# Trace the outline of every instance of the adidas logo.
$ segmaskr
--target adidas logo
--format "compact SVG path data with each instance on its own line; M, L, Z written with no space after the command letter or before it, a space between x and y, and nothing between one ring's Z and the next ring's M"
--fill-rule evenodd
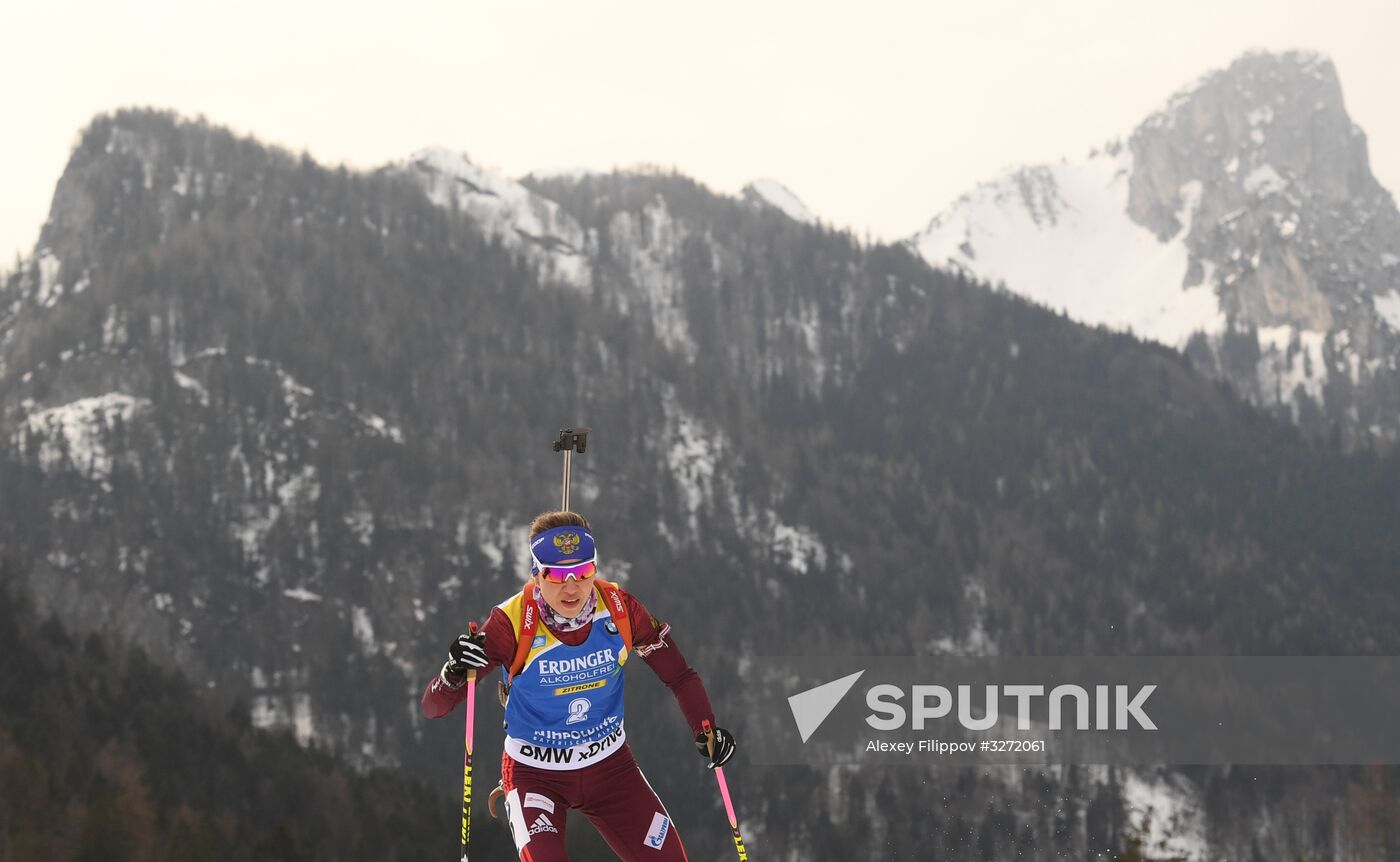
M529 829L529 834L533 835L544 832L552 832L557 834L558 830L546 814L541 813L536 819Z

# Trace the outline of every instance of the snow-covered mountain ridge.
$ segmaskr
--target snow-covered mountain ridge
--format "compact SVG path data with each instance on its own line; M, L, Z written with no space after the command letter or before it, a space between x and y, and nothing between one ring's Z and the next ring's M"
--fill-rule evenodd
M573 287L586 288L590 282L588 259L589 239L575 220L563 212L556 203L532 192L517 182L473 163L466 155L440 147L431 147L416 152L400 166L420 180L430 199L439 206L456 207L473 218L487 234L499 239L508 247L524 253L546 268L546 276Z
M1000 283L1046 306L1066 308L1077 319L1127 330L1164 343L1181 345L1197 330L1219 331L1225 324L1217 299L1207 285L1185 287L1191 256L1182 241L1161 242L1126 215L1133 158L1126 148L1116 147L1092 154L1087 160L1021 169L1000 180L980 185L934 221L917 239L918 252L932 263L956 266L992 283ZM1187 188L1178 215L1188 231L1199 203L1199 184Z
M755 205L773 207L796 221L807 224L815 223L817 218L795 193L778 181L770 178L763 178L752 181L741 190L741 197Z
M440 147L419 151L394 167L417 181L436 205L466 213L481 230L541 270L543 280L575 289L618 311L647 319L652 331L672 354L691 364L711 345L714 333L693 306L697 296L710 303L715 292L730 289L752 275L746 262L708 226L675 211L675 203L660 192L591 220L573 214L535 186L593 189L589 194L607 199L609 184L628 185L629 177L666 176L646 169L635 174L571 172L556 176L528 176L521 182L473 163L467 156ZM808 291L794 290L787 297L788 307L757 309L739 335L749 348L764 344L780 345L747 362L735 357L735 368L749 374L794 373L810 391L818 389L831 371L820 334L823 309ZM776 211L800 226L816 223L816 218L793 193L775 180L754 180L736 197L720 196L747 212Z
M473 163L467 155L444 147L429 147L416 152L397 166L419 180L432 201L443 207L455 207L469 215L490 235L545 267L548 274L566 284L587 289L591 282L588 258L598 253L598 234L585 230L553 200L500 173ZM764 178L746 184L739 194L741 199L755 206L773 208L799 223L812 224L818 219L792 191L776 180ZM529 178L577 181L593 174L579 170L563 172L531 174Z
M1249 54L1176 94L1127 138L1077 160L1016 170L963 196L908 241L931 265L957 268L1092 324L1102 324L1187 350L1198 366L1227 379L1256 403L1280 408L1314 434L1337 428L1346 439L1400 440L1400 211L1370 172L1364 133L1348 118L1333 63L1316 53Z

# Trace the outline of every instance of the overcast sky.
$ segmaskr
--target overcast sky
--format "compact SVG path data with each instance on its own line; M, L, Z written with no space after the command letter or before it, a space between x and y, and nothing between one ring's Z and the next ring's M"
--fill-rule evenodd
M703 4L580 0L560 3L462 0L440 3L160 0L139 3L14 1L0 7L0 95L7 120L0 138L0 251L7 269L17 251L30 252L77 133L96 113L131 104L173 108L311 155L326 163L369 168L433 144L466 151L475 162L514 174L565 168L607 169L644 162L674 168L731 194L753 177L776 177L829 222L883 239L910 235L958 194L1012 165L1075 157L1130 130L1177 89L1250 49L1309 48L1327 53L1337 65L1350 115L1369 135L1373 168L1384 186L1400 190L1400 56L1400 3L1395 0L1289 0L978 2L711 2Z

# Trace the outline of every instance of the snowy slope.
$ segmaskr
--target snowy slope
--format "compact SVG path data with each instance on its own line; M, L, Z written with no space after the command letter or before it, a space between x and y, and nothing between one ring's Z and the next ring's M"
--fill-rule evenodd
M553 201L533 193L517 182L472 163L465 154L436 147L419 150L402 166L420 181L435 204L446 207L455 205L479 223L484 231L546 266L546 270L554 279L576 288L586 288L590 282L590 266L586 255L587 237L582 228Z
M96 478L104 478L111 473L114 455L107 445L114 428L123 423L130 423L137 414L150 408L150 400L115 392L100 396L83 398L55 407L39 410L29 415L22 431L16 435L15 444L22 444L22 435L26 433L40 439L39 461L46 469L58 466L66 459L80 470Z
M1121 786L1128 817L1128 831L1140 838L1145 856L1152 859L1158 858L1200 862L1211 859L1206 833L1206 824L1199 791L1183 776L1165 771L1155 774L1148 770L1127 773Z
M1220 332L1226 322L1210 284L1185 287L1190 256L1184 242L1200 195L1198 186L1181 190L1186 202L1178 216L1186 227L1165 243L1129 217L1127 207L1132 156L1122 149L1096 153L1083 162L1024 169L982 186L961 198L910 242L931 265L955 268L1010 289L1083 322L1124 329L1167 344L1182 345L1194 331Z
M754 204L770 206L782 212L795 221L808 224L815 223L816 217L792 191L775 179L761 178L753 181L745 186L741 193L744 199Z

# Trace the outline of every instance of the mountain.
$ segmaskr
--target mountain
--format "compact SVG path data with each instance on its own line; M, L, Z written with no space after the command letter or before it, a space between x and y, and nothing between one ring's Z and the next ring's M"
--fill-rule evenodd
M814 654L1389 653L1397 648L1397 460L1306 439L1196 371L1179 352L1078 323L924 262L903 246L872 245L668 173L645 171L505 179L441 149L358 174L165 113L131 109L96 118L80 135L34 253L0 289L0 540L37 608L75 630L124 638L203 685L206 697L361 766L395 766L435 781L449 801L459 780L460 724L422 721L416 700L452 637L517 588L525 570L524 524L558 499L559 463L546 445L565 424L593 426L589 452L575 460L574 504L595 522L608 570L672 627L741 745L762 745L762 716L748 715L749 692L778 682L761 658L800 648ZM1313 837L1267 826L1281 816L1339 823L1348 777L1306 775L1263 780L1257 794L1220 772L1133 780L1102 770L824 772L757 769L740 759L728 768L750 847L795 859L868 852L960 859L1128 847L1136 833L1126 813L1156 793L1196 803L1213 853L1248 853L1251 840L1279 859L1320 847ZM628 737L668 807L694 812L682 827L696 857L726 852L723 814L669 694L645 671L634 671ZM488 787L501 739L482 731L477 754ZM483 697L477 723L494 728L499 708Z
M968 192L908 241L930 264L957 268L1087 322L1125 330L1185 350L1199 369L1229 381L1247 398L1293 419L1309 434L1338 433L1347 444L1393 446L1400 438L1400 214L1370 171L1365 134L1348 118L1334 65L1320 54L1249 54L1176 94L1128 136L1078 160L1018 169Z

